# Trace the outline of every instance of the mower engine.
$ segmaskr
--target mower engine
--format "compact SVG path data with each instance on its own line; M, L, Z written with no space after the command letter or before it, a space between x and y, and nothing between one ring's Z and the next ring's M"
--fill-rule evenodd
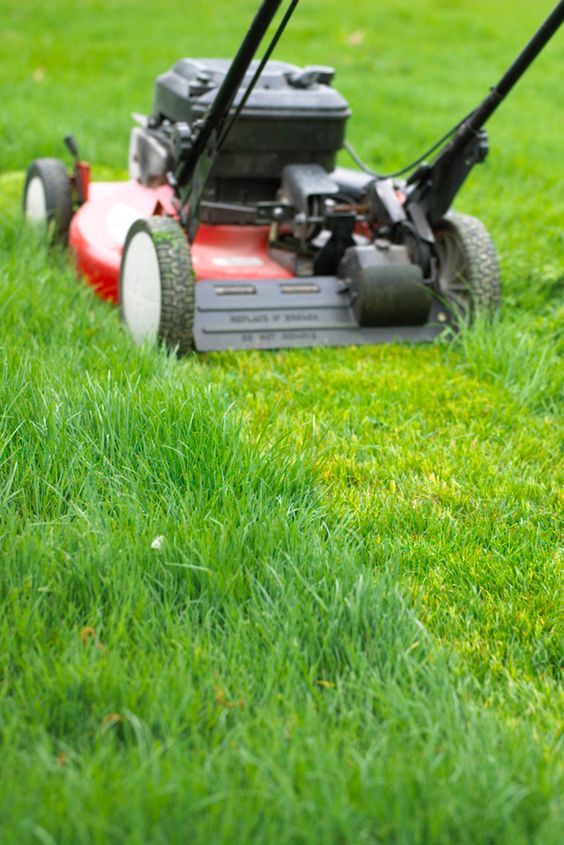
M334 73L333 69L322 67L299 68L289 64L273 61L268 63L217 156L202 196L202 222L213 224L240 224L249 222L249 208L261 202L275 202L281 187L282 175L287 166L316 164L326 172L334 170L337 154L344 145L346 123L351 113L345 99L330 86ZM230 61L219 59L181 59L169 72L157 77L152 114L145 128L135 128L132 133L130 152L130 174L144 185L153 186L167 182L167 176L190 149L190 140L205 117L230 66ZM251 65L233 105L236 109L259 65L255 60ZM330 193L337 188L326 181L317 187ZM243 212L236 206L247 206Z

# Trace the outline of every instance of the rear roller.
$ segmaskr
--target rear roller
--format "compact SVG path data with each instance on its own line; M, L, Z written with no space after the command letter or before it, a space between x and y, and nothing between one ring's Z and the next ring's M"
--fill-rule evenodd
M72 204L72 184L65 165L62 161L52 158L43 158L33 161L28 169L25 182L23 196L23 209L26 220L31 223L49 230L54 240L66 242L73 211Z
M188 244L185 233L178 223L168 217L156 216L145 220L138 220L131 226L126 239L121 264L119 284L119 296L122 319L137 345L147 341L164 344L168 349L180 355L185 354L193 348L194 293L194 277Z
M477 218L457 213L451 212L435 227L435 252L438 268L438 295L448 307L456 322L471 322L478 313L493 315L499 308L501 296L501 284L498 260L495 247L484 225Z

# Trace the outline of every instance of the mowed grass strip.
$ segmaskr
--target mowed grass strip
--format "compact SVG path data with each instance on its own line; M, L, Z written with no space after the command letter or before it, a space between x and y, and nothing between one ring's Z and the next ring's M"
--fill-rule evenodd
M84 2L58 21L38 5L4 9L13 78L4 115L3 165L21 172L0 178L1 251L0 516L2 678L0 688L2 842L180 842L553 843L561 826L559 746L561 627L561 373L557 337L562 256L558 232L556 47L551 47L497 121L493 158L466 189L459 208L479 213L493 230L504 268L505 306L501 322L466 332L453 345L193 356L180 363L147 349L134 350L115 313L75 281L64 258L21 229L17 207L25 164L33 155L56 154L60 128L48 115L64 113L108 172L125 162L130 109L148 107L152 77L181 54L202 53L202 30L228 55L239 37L229 21L200 6L192 10L194 27L180 31L177 4L109 4ZM346 21L331 0L312 9L304 3L283 54L296 61L333 61L358 114L354 136L365 155L398 164L436 135L438 116L460 107L460 90L473 102L503 65L509 37L516 50L541 14L518 3L502 34L488 18L491 4L398 3L373 29L373 8L361 3ZM414 108L421 67L429 77L430 109ZM436 63L437 45L464 31L452 52ZM464 69L475 53L483 61L470 82ZM255 5L239 1L232 5L240 21ZM393 110L393 123L381 122L382 97ZM94 87L101 108L83 107ZM527 109L529 122L515 122L520 106ZM367 89L388 74L390 86Z

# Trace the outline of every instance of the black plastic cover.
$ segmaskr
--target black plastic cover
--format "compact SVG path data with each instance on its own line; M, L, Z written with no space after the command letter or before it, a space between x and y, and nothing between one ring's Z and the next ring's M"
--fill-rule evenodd
M279 178L285 165L293 163L318 163L327 170L333 170L337 153L344 144L346 122L351 113L347 102L329 83L334 73L330 68L302 68L283 62L271 61L267 65L226 143L216 167L216 175L227 177L253 176ZM157 78L152 115L159 121L185 122L192 125L206 114L229 67L229 61L224 59L186 59L178 61L171 70ZM257 68L256 60L252 65L234 103L235 109Z

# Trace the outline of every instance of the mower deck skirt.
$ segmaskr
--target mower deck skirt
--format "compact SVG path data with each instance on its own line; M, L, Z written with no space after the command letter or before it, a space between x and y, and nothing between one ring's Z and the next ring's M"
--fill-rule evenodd
M418 326L386 326L370 328L359 327L352 312L350 294L340 279L334 276L271 279L201 280L195 286L194 344L198 351L238 349L271 349L292 347L365 345L397 341L420 342L433 340L444 327L431 322Z

